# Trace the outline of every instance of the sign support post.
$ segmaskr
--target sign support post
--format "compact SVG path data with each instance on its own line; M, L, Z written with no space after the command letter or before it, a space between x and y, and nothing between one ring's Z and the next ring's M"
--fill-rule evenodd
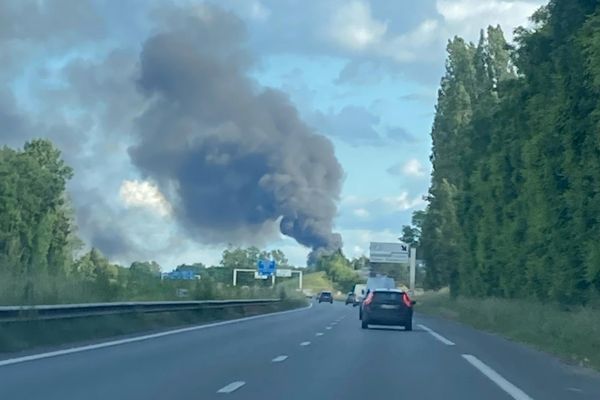
M413 295L414 295L415 288L416 274L416 250L415 246L410 248L409 277L409 288L412 296Z

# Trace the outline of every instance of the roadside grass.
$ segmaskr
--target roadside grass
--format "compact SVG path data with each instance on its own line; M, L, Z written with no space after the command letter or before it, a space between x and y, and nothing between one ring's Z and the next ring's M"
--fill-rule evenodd
M462 322L482 330L500 334L510 339L529 344L538 349L558 356L566 361L600 370L600 309L589 307L569 307L553 304L545 304L529 300L518 300L494 298L477 299L460 297L452 299L446 289L439 292L426 292L416 298L418 302L416 310L421 312Z
M212 309L154 313L138 313L85 317L65 319L25 321L0 323L0 353L6 353L46 347L60 346L137 333L148 332L205 323L232 319L298 308L307 304L306 299L296 297L292 295L288 297L280 303L256 306L246 306L239 308Z
M232 299L275 298L272 288L268 287L254 287L232 286L208 280L186 281L176 281L153 279L128 285L114 282L106 285L98 285L82 279L68 279L50 276L43 276L29 281L17 277L0 273L0 306L20 305L29 304L37 305L44 304L61 304L130 301L205 300ZM188 289L188 296L184 298L177 297L177 289ZM31 283L30 290L25 289Z

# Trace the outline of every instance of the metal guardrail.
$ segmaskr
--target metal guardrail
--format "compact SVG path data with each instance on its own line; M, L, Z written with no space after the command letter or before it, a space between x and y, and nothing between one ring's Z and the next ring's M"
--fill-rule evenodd
M0 322L7 322L86 317L93 316L131 313L146 313L176 311L210 309L219 309L248 306L260 306L280 302L280 299L238 299L236 300L179 301L141 302L86 303L78 304L45 305L27 306L0 306Z

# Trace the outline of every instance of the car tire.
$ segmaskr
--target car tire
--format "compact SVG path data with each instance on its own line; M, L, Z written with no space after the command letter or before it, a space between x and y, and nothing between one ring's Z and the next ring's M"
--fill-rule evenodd
M408 321L405 325L405 330L408 331L412 331L412 319Z
M364 320L362 320L361 323L361 328L364 329L368 329L368 323Z

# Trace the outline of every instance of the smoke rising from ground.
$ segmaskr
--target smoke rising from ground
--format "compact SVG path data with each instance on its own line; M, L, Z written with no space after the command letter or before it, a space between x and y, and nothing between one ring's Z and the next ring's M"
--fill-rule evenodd
M319 253L341 247L341 237L332 231L343 174L342 168L335 157L332 144L324 137L316 134L301 121L295 108L284 94L276 90L258 87L247 75L253 60L244 48L245 31L242 23L236 16L211 6L203 5L194 9L194 13L184 10L169 13L168 28L145 41L140 58L139 92L151 103L136 121L136 143L128 150L132 161L146 177L156 182L173 207L174 216L201 242L228 242L243 241L270 230L278 221L280 231Z

